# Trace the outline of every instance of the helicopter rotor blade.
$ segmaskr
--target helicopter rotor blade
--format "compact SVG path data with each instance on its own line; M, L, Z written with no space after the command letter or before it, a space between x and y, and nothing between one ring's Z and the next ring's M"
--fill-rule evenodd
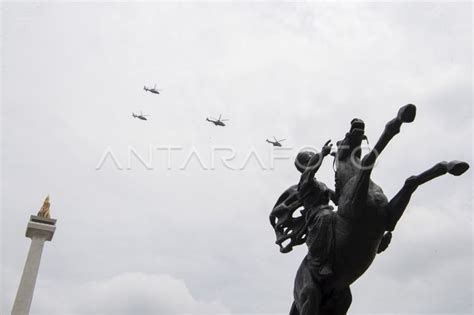
M282 142L286 140L287 139L280 139L282 140L278 140L278 142Z

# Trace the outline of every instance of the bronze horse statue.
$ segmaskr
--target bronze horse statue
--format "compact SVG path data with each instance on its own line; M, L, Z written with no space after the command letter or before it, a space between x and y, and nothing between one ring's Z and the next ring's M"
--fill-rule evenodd
M291 251L292 247L306 242L309 251L297 271L294 287L294 301L289 315L333 315L346 314L352 300L349 286L365 272L373 261L376 255L386 249L392 237L392 232L418 186L447 173L458 176L467 171L470 166L464 161L441 162L420 174L408 178L399 192L389 201L381 188L371 180L371 173L378 157L393 137L399 133L402 124L414 122L417 108L411 103L400 108L396 117L387 123L381 136L371 151L361 159L361 142L366 139L364 122L359 119L353 119L349 131L342 140L337 142L337 150L333 154L335 161L335 193L313 178L324 158L332 148L327 141L321 153L300 152L294 162L298 170L302 173L300 183L289 188L280 196L270 215L270 221L275 231L280 251L284 253ZM338 208L335 212L329 204L331 199Z

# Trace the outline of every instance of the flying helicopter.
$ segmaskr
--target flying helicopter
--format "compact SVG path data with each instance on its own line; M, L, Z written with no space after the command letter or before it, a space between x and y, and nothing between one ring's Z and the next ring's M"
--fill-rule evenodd
M230 119L221 119L221 115L219 115L219 119L215 120L217 119L210 117L211 118L206 118L206 122L207 121L214 123L214 125L219 126L227 126L224 123L224 121L228 121Z
M149 88L145 86L144 85L144 89L147 93L148 92L156 94L160 94L158 89L156 87L156 83L153 88Z
M146 117L150 115L143 115L141 111L140 110L140 114L138 115L132 112L132 116L135 118L137 118L143 120L147 120L147 118Z
M277 140L276 137L273 137L275 141L273 141L266 139L266 142L270 143L274 146L276 147L280 147L282 146L281 142L285 141L286 139Z

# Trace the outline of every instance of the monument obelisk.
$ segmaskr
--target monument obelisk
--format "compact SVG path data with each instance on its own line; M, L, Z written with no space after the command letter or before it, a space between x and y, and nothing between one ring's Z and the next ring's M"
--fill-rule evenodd
M11 314L14 315L28 315L30 310L41 258L45 240L46 241L51 241L55 231L56 219L52 219L49 212L50 204L48 195L45 200L42 207L37 215L31 215L26 231L26 237L31 238L31 243L24 269Z

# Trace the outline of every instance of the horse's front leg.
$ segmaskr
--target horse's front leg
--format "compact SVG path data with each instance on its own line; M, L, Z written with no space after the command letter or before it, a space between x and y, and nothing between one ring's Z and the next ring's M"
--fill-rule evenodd
M373 149L368 154L364 156L361 162L361 169L358 176L356 189L355 190L355 196L353 202L353 208L359 208L365 203L366 199L372 170L378 157L393 137L400 132L400 128L403 123L410 123L414 121L416 114L416 106L412 104L407 104L399 109L397 116L386 124L383 132Z
M397 116L386 124L383 132L372 150L366 155L362 161L362 166L365 168L372 168L377 158L385 148L392 138L399 133L402 123L410 123L414 121L416 114L416 106L412 104L408 104L400 108L397 114Z
M462 174L469 169L469 164L461 161L452 161L450 162L441 162L421 174L409 177L402 188L393 199L389 202L387 211L388 219L387 231L393 231L397 223L406 209L412 195L419 186L435 178L443 175L447 173L457 176Z

